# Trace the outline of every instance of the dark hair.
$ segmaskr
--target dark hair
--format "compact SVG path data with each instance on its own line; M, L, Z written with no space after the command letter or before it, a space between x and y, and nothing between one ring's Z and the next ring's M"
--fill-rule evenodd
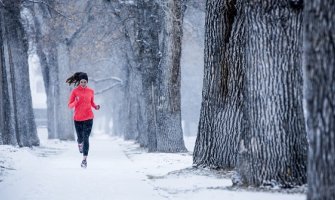
M87 81L88 81L88 77L86 73L82 72L77 72L75 73L70 77L66 80L66 83L69 83L70 86L73 82L75 86L79 85L80 81L80 80L85 79Z

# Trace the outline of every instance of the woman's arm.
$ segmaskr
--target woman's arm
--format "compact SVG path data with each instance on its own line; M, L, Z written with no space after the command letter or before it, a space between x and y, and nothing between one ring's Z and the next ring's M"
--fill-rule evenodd
M100 106L95 104L94 99L94 91L91 99L91 105L94 109L99 110L100 108Z
M78 96L76 99L76 94L75 96L74 91L72 91L68 102L68 107L71 109L75 107L77 105L78 101Z

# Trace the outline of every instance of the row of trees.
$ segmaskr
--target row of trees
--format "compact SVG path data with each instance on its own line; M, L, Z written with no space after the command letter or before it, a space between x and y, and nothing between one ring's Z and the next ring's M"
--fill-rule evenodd
M184 144L181 124L180 67L183 14L183 5L181 1L170 0L168 1L146 1L138 0L135 4L124 2L121 5L122 20L128 19L125 25L125 31L129 37L129 46L132 50L127 55L129 62L127 73L123 103L124 105L124 115L120 116L119 122L127 122L117 131L126 137L126 139L134 139L150 151L173 152L179 152L186 151Z
M208 0L206 6L205 59L205 67L203 95L199 127L194 154L194 165L199 166L228 169L235 168L239 176L235 177L235 184L254 185L279 185L283 187L290 187L303 184L309 179L308 199L331 199L335 198L334 187L335 183L331 174L335 174L335 143L334 88L335 84L334 53L334 23L335 16L332 11L335 5L328 1L315 1L311 2L293 1L239 1ZM306 124L303 109L303 90L306 103ZM306 158L309 147L309 159ZM308 161L308 178L307 175L307 159ZM310 142L308 147L307 136Z
M181 125L180 90L180 65L182 32L184 5L179 1L103 1L95 2L91 1L69 2L61 0L33 1L26 0L2 6L2 12L11 12L11 8L16 9L15 16L9 16L5 24L11 24L11 20L15 20L18 26L22 27L22 36L12 41L21 40L26 43L30 42L30 53L35 53L39 57L47 96L48 134L50 139L56 138L66 140L73 140L74 138L71 116L66 104L70 88L64 84L64 80L74 71L87 71L89 67L76 66L78 60L90 53L85 51L80 46L84 39L88 40L93 38L93 43L100 43L92 28L92 24L97 23L104 27L108 26L106 33L112 30L110 26L116 24L122 28L112 31L116 33L122 33L114 40L120 40L121 55L126 59L117 78L107 78L119 82L120 88L114 93L119 94L112 103L115 108L111 110L113 114L114 132L120 135L124 135L126 139L136 139L143 147L148 147L149 151L177 152L186 151L184 144ZM24 120L31 119L29 125L33 124L32 129L25 128L24 130L36 136L36 128L34 124L30 99L29 110L32 112L21 115ZM30 94L29 84L25 84L25 93L14 88L13 91L20 93L19 101L28 99L22 94ZM25 56L25 70L27 70L27 56L28 48L27 43L21 50ZM17 119L14 123L3 122L3 127L15 125ZM100 16L101 11L106 11L107 20ZM98 45L90 49L102 50ZM16 66L18 72L27 73ZM30 143L23 146L31 146L39 143ZM8 130L3 132L4 137L9 134ZM5 114L6 101L2 105ZM105 81L106 76L104 80L93 80L96 84L100 81ZM107 24L108 19L112 19L112 24ZM24 19L21 18L20 13L25 13ZM92 62L102 58L92 58ZM12 141L8 144L17 144ZM106 24L101 24L100 19ZM16 109L17 104L11 109ZM25 33L22 26L25 26Z
M279 185L286 187L304 184L309 179L308 199L329 199L335 196L333 175L335 167L334 94L334 16L331 1L306 2L304 6L302 1L279 1L206 0L205 61L203 95L198 132L194 153L195 166L229 169L236 169L239 176L234 183L249 185ZM39 145L32 111L27 62L28 40L32 43L30 50L39 55L48 102L48 126L49 138L74 139L71 116L66 107L69 88L64 87L63 83L68 75L75 71L88 71L89 67L77 66L87 55L91 55L90 65L112 55L107 49L118 48L117 54L124 58L119 70L105 67L119 76L93 80L94 84L104 83L108 88L97 92L100 94L118 86L110 103L115 133L136 141L151 151L172 152L186 152L182 135L180 97L180 64L183 17L186 2L174 0L160 1L92 1L68 2L64 0L24 1L2 0L0 4L1 45L0 102L0 143L24 146ZM104 38L91 28L94 23L96 29L102 30L103 36L111 32L110 39L99 43L98 37ZM101 45L116 40L115 47ZM80 8L82 15L71 15ZM187 4L201 5L201 1L195 1ZM307 166L307 152L309 148L309 161ZM105 71L95 73L106 75ZM85 49L81 45L92 46ZM304 99L306 108L302 108Z

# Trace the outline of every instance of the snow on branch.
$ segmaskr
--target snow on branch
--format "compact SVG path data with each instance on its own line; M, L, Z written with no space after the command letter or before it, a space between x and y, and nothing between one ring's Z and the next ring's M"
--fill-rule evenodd
M59 11L53 7L53 6L46 2L42 0L37 0L39 1L35 0L22 0L26 2L37 3L43 4L45 5L59 15L63 17L68 20L72 21L72 19ZM2 2L1 0L0 1Z
M107 91L112 89L117 86L122 85L122 83L120 82L118 82L114 84L109 87L97 92L95 92L95 95L98 95L103 93Z
M121 79L117 77L112 77L114 76L106 78L98 79L89 79L94 82L95 82L95 83L109 80L113 80L119 82L117 83L122 84L122 79Z

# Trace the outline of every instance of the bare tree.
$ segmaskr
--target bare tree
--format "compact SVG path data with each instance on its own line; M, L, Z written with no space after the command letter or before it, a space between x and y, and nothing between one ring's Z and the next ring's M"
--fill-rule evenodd
M334 178L335 170L335 42L335 28L334 26L335 16L334 12L335 6L333 1L319 1L305 1L304 13L305 27L304 31L305 35L304 46L304 66L305 84L304 93L306 100L306 124L310 143L308 165L308 187L307 200L326 200L335 199L335 182Z
M54 5L55 1L27 1L26 5L33 12L34 18L34 24L36 31L35 39L36 51L37 55L39 56L47 99L48 132L48 138L53 139L55 138L65 140L74 140L74 134L71 121L71 115L68 111L67 104L67 100L70 89L65 87L64 81L69 74L69 48L65 40L62 36L64 34L58 18L64 18L63 14L60 16Z
M180 88L181 70L180 66L183 31L182 27L183 23L183 5L182 1L176 0L170 0L161 2L160 6L164 12L163 25L161 31L161 50L162 56L158 68L158 75L159 79L158 83L157 110L157 126L158 128L156 133L157 143L157 150L165 152L177 152L186 151L183 139L183 134L181 124L181 101Z
M7 144L23 146L28 146L39 145L39 141L36 129L33 112L29 81L28 58L27 52L28 50L28 45L21 17L21 1L18 0L12 1L3 0L0 5L0 41L1 47L0 54L1 58L0 73L0 90L1 94L0 107L0 124L1 134L0 143L3 144Z
M174 1L163 2L159 1L147 1L139 0L132 3L125 1L124 6L125 12L131 5L134 14L127 24L127 35L130 41L130 48L134 54L128 54L129 64L128 79L127 84L128 92L127 96L130 97L127 108L129 124L128 130L130 130L137 135L137 140L142 146L146 147L151 151L177 152L186 150L182 137L181 122L180 99L180 54L182 31L182 3ZM124 19L130 16L123 16Z

